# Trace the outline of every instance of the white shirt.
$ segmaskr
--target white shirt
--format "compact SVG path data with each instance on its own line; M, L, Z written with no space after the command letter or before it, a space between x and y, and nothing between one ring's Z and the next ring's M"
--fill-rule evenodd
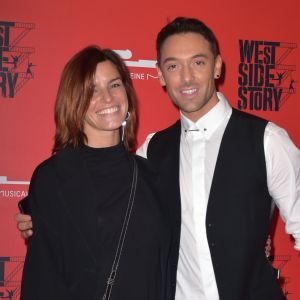
M219 102L206 114L195 123L181 114L180 167L180 186L182 214L181 235L179 257L177 275L176 300L218 300L219 298L212 262L207 239L205 222L208 199L214 171L222 137L232 112L232 109L223 95L218 93ZM264 137L264 148L266 160L267 181L269 192L278 208L281 216L285 223L285 231L295 237L295 249L300 250L300 152L293 143L285 130L270 122L266 126ZM142 146L138 149L137 154L146 158L148 144L154 134L150 134Z

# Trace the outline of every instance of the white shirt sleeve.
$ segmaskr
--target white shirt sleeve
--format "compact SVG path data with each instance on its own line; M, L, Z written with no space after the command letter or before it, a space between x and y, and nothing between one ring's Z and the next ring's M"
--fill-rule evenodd
M148 135L145 140L143 144L137 149L136 154L142 157L147 158L147 151L148 145L151 139L154 135L156 133L152 133Z
M273 123L269 122L266 128L264 138L264 147L266 160L267 174L267 181L269 192L278 208L281 217L285 223L285 230L288 234L292 234L295 239L295 249L300 250L300 152L289 137L286 131Z

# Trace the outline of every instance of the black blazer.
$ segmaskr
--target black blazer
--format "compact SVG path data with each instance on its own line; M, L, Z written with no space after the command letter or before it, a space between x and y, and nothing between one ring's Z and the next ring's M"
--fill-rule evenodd
M90 200L96 197L87 169L77 149L73 150L68 149L60 152L47 160L37 167L32 178L29 193L30 205L34 227L34 234L29 240L22 281L21 300L47 300L101 299L103 293L99 293L98 266L96 249L97 235L96 212ZM160 266L155 277L160 276L161 290L161 299L167 299L165 288L168 277L167 273L168 263L168 240L170 236L165 218L161 216L162 223L154 224L153 229L158 239L163 239L164 254L159 258ZM136 157L138 163L139 175L137 186L137 193L145 188L147 195L151 194L155 201L150 203L151 209L159 214L164 210L160 207L159 197L151 181L155 176L146 165L144 159ZM145 257L141 259L147 259L147 253L140 253ZM149 296L143 299L154 299ZM127 299L125 295L123 299Z

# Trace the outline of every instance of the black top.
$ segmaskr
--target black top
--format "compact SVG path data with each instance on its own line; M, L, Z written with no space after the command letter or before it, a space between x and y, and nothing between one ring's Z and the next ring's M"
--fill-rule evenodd
M74 150L65 150L41 164L34 173L29 192L35 233L30 239L23 276L21 300L102 299L115 254L129 198L133 169L133 162L129 154L121 144L113 147L97 149L85 146ZM135 199L116 279L112 291L110 300L167 300L166 291L168 276L168 255L170 247L171 233L165 217L166 212L163 207L155 186L156 174L150 170L145 159L136 156L139 172Z
M109 265L120 234L124 217L128 203L132 179L132 174L133 170L131 161L122 144L106 148L92 148L84 146L80 149L80 153L83 157L92 181L97 196L94 205L97 216L97 248L98 260L102 266ZM103 262L103 257L108 258Z

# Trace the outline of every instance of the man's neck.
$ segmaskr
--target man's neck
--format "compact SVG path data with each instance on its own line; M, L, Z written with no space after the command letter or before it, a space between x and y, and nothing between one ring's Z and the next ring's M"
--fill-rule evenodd
M219 102L219 100L216 93L215 93L213 97L210 99L208 103L199 110L195 112L188 113L181 111L181 115L182 114L188 119L194 123L195 123L212 110Z

